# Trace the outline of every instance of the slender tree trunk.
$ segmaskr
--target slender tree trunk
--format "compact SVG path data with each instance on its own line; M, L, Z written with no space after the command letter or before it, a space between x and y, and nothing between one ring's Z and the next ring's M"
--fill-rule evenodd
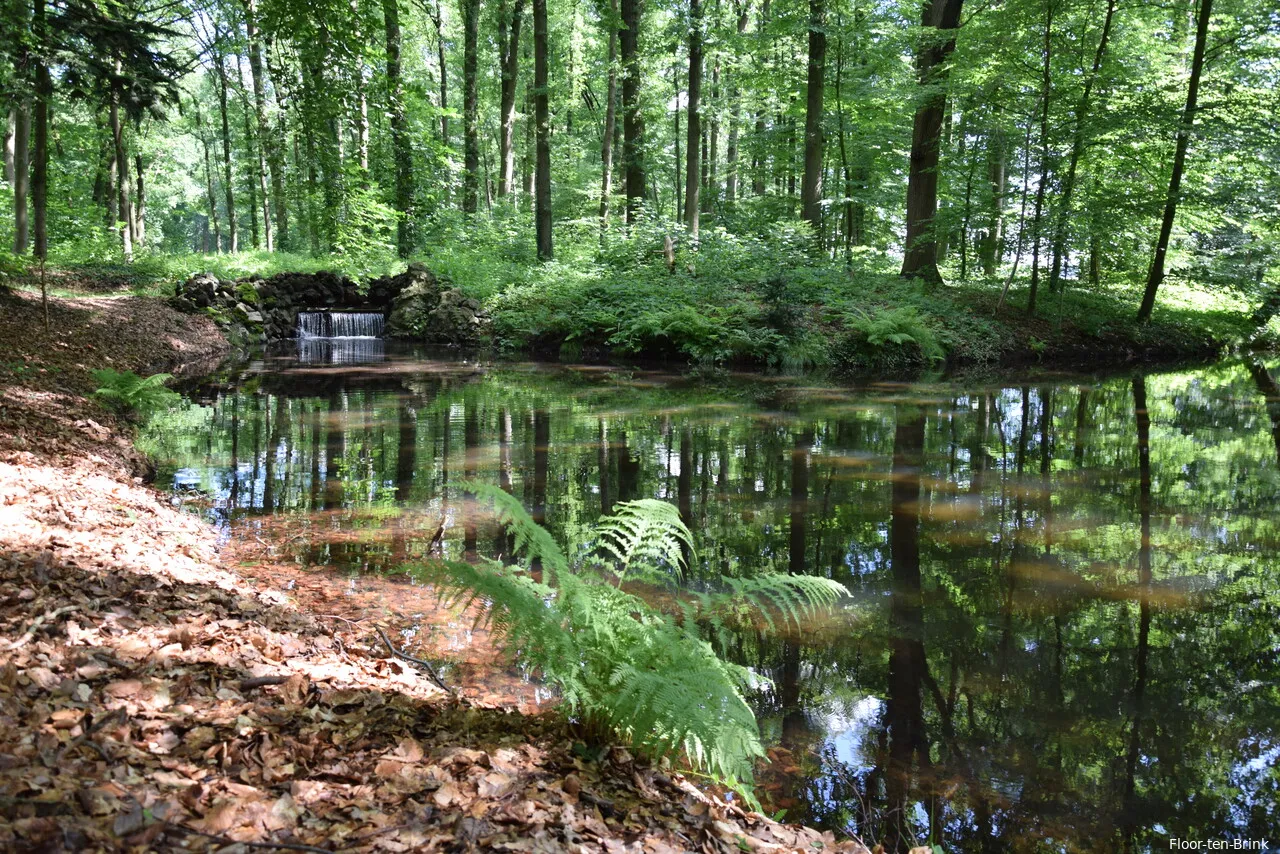
M477 212L480 162L478 116L478 82L477 77L479 8L481 0L462 0L464 30L464 165L462 211L471 214Z
M1059 200L1052 247L1052 258L1050 270L1050 292L1056 292L1060 286L1062 267L1066 244L1068 219L1078 165L1084 145L1084 126L1089 110L1091 93L1104 59L1116 8L1116 0L1108 0L1101 35L1089 74L1084 86L1075 114L1071 149L1067 171L1063 179L1062 190Z
M192 105L194 110L195 121L203 152L207 204L208 208L208 220L213 232L214 242L213 251L217 253L222 251L220 226L217 211L214 181L214 171L212 165L212 156L198 100L193 99ZM108 192L109 199L114 197L113 189ZM115 110L113 105L111 112L114 117ZM113 118L112 126L114 130L115 123Z
M726 150L726 174L725 197L726 206L732 208L737 199L740 179L739 172L739 151L742 104L741 88L738 82L738 65L734 64L730 70L730 83L729 87L730 109L728 136ZM737 0L735 4L736 18L736 32L740 43L745 34L749 20L750 0ZM735 43L735 58L737 48Z
M124 126L121 120L119 105L120 93L118 89L112 89L109 116L113 143L116 178L117 209L123 254L126 261L132 260L132 208L128 190L129 184L129 164L126 154L124 136ZM117 62L117 74L120 66Z
M272 206L275 217L274 248L290 249L288 208L285 184L287 149L286 109L284 104L279 102L274 136L270 131L266 117L264 84L261 59L255 60L255 56L261 53L255 29L255 38L250 39L250 66L255 96L255 108L270 173ZM268 46L266 57L266 67L277 86L284 78L278 69L272 67L271 57ZM267 239L271 247L271 234Z
M825 87L826 17L825 0L809 0L810 14L808 40L808 66L804 153L804 168L801 192L801 217L817 233L821 225L821 178L824 160L822 124L823 100Z
M244 0L246 33L253 99L254 119L258 138L257 153L257 184L262 207L263 233L266 251L270 252L275 249L275 229L272 225L268 186L268 165L273 183L277 168L275 158L271 152L275 145L269 130L266 117L262 54L257 25L256 0ZM273 197L277 218L281 214L283 191Z
M398 0L383 0L386 59L386 68L389 123L395 172L395 209L399 215L397 221L397 250L400 257L407 257L413 249L413 187L412 152L406 119L401 68L401 33L399 19Z
M229 123L227 92L228 85L222 53L215 50L213 58L216 68L221 126L224 190L228 229L229 251L235 254L239 249L237 223L235 211L233 172Z
M12 187L14 183L15 169L14 159L15 149L14 143L15 139L16 109L12 107L8 111L3 140L3 180Z
M701 0L689 0L689 35L688 48L689 58L688 81L687 126L686 137L687 145L683 218L692 237L697 238L699 229L700 157L699 144L702 138L701 117L701 89L703 66L703 48Z
M720 80L720 61L719 52L714 52L712 62L711 108L706 127L707 150L703 168L705 178L701 204L704 213L713 213L719 196L719 172L718 163L720 128L718 116L721 101Z
M524 5L524 0L515 0L511 13L509 35L504 11L499 11L499 45L501 74L500 109L499 172L498 195L506 197L512 190L515 165L514 144L515 105L518 77L519 44Z
M937 205L939 150L946 98L942 85L945 79L946 63L955 46L955 31L959 24L963 0L928 0L923 9L922 27L940 31L937 35L930 33L925 36L927 43L919 46L915 55L919 84L928 94L921 101L915 114L909 168L906 213L906 242L901 276L918 277L932 283L942 283L937 264L937 247L934 227Z
M46 328L48 324L47 294L43 274L43 262L47 259L48 249L47 216L50 111L53 91L50 71L43 55L36 58L35 81L34 148L32 154L30 183L34 233L33 255L42 263L41 285ZM45 0L35 0L33 10L33 31L37 44L44 44L47 37Z
M368 98L365 88L365 70L362 65L357 74L358 85L355 136L357 152L357 161L362 172L367 176L369 169L369 140Z
M997 304L997 312L1002 308L1008 292L1017 274L1024 245L1027 204L1029 193L1032 123L1030 118L1027 123L1023 148L1022 185L1020 208L1018 224L1018 237L1012 267L1003 287L1002 292Z
M24 101L16 105L13 109L15 117L13 183L14 201L14 238L13 247L15 254L23 254L27 251L29 240L28 196L30 185L30 129L31 107L29 102Z
M535 182L535 227L538 258L547 262L553 258L551 179L550 122L548 79L548 51L547 0L533 0L535 70L536 171Z
M846 264L851 264L854 235L854 219L852 178L846 143L846 124L843 97L843 71L844 59L842 38L837 38L836 55L835 90L838 125L838 146L843 182L844 199L842 207L842 222L845 259Z
M146 226L146 198L145 175L142 154L134 153L134 162L135 181L134 190L134 218L136 225L136 243L140 246L145 246Z
M261 173L257 166L262 162L261 141L255 139L247 93L243 85L243 79L238 77L237 88L241 105L243 124L242 128L245 146L246 166L250 173L246 182L249 198L250 232L251 244L254 249L262 249L261 235L258 218L259 210L259 192L262 187L260 183ZM264 216L268 216L265 197L262 197Z
M618 5L617 0L610 0L610 12L608 20L609 36L609 63L606 111L602 139L602 177L600 207L601 233L603 237L608 227L610 202L612 193L614 148L613 143L616 121L617 79Z
M1049 179L1050 159L1048 120L1052 93L1051 63L1052 47L1052 26L1055 0L1047 0L1045 10L1045 24L1043 45L1042 89L1040 127L1040 162L1032 225L1033 249L1032 266L1027 309L1029 315L1035 315L1040 271L1041 227L1044 202Z
M1186 102L1176 142L1175 154L1162 222L1137 319L1138 323L1145 323L1150 319L1158 289L1165 275L1165 262L1173 225L1176 215L1188 147L1196 113L1198 93L1203 68L1209 22L1212 11L1212 0L1201 0L1197 20L1197 30Z
M524 122L525 132L524 148L522 156L522 175L523 193L531 205L534 194L535 174L536 120L528 120ZM527 117L533 117L535 112L534 95L535 88L530 80L526 79L524 103L524 112ZM526 55L526 60L530 59L531 55Z
M672 137L673 141L675 166L673 176L673 194L674 202L673 219L683 220L684 207L682 192L684 176L682 175L680 118L681 114L677 98L672 112L674 128ZM678 62L672 65L672 90L677 93L680 91L679 74L679 66ZM657 203L657 189L655 184L655 206ZM673 49L673 57L677 52Z
M1003 209L1007 178L1005 137L1003 131L998 129L988 132L986 145L987 163L987 178L990 189L990 205L987 212L986 223L986 230L980 249L980 260L984 275L990 277L996 274L1000 258L1003 226Z
M622 94L623 116L623 160L625 172L625 192L627 200L626 220L633 223L645 196L645 170L643 158L644 125L640 102L642 79L638 49L643 6L643 0L621 0L622 24L620 44L623 75Z
M447 114L448 106L448 95L446 53L443 29L443 0L437 0L433 12L432 19L437 35L437 57L440 73L439 85L441 139L443 145L447 148L449 144L449 127Z

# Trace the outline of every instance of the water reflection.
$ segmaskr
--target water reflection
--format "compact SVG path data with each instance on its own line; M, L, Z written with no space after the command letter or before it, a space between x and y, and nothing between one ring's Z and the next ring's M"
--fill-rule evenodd
M300 561L368 572L387 571L427 555L506 554L506 535L454 488L464 479L495 483L515 495L577 552L595 520L620 501L652 496L673 502L700 538L690 584L711 573L808 572L839 579L852 593L837 612L778 637L743 629L726 651L775 682L756 699L774 762L762 772L760 794L791 817L862 835L897 851L931 840L958 851L1167 851L1167 838L1263 838L1276 827L1280 706L1277 497L1280 493L1280 396L1270 368L1257 362L1145 378L997 386L888 387L861 392L736 377L715 389L649 373L515 367L489 370L395 359L373 367L298 370L275 364L196 391L204 406L172 413L148 429L153 450L170 461L175 487L204 490L229 537L247 536L265 516L297 520L306 536L289 545Z
M298 337L297 342L297 356L299 363L307 365L353 365L380 362L386 359L385 341L381 338L371 337L344 337L330 338Z

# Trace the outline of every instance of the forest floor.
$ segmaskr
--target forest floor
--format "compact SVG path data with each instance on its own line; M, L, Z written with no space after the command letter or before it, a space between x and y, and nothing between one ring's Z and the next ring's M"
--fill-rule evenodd
M180 315L159 301L134 297L52 299L47 332L38 298L0 295L0 849L20 851L304 850L311 851L507 850L512 851L867 851L863 845L747 813L615 747L590 762L575 752L572 729L554 712L534 715L439 688L414 665L391 657L362 621L315 613L321 594L279 590L278 579L244 573L220 550L212 528L142 483L148 467L131 446L129 425L110 416L92 400L92 367L193 373L225 353L226 344L210 320Z

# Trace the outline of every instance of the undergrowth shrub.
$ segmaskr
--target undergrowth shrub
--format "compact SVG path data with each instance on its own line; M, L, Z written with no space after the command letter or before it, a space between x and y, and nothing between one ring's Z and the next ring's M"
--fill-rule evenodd
M832 344L831 361L837 372L849 374L872 374L894 377L912 376L921 372L931 364L945 359L945 352L933 331L912 306L870 310L850 309L842 315L844 331Z
M118 371L107 367L92 371L93 378L101 385L93 394L108 407L119 414L139 418L174 405L182 398L164 385L173 375L166 373L159 373L144 377L130 371Z
M747 669L720 658L702 633L724 630L726 616L739 616L745 605L762 614L765 624L793 620L831 603L847 591L836 582L816 577L768 574L745 580L724 578L697 593L679 587L694 541L674 506L654 499L626 502L597 526L596 551L572 564L548 531L534 522L514 497L491 485L465 484L461 487L495 506L498 519L512 533L514 564L482 558L476 563L446 562L418 567L415 572L452 591L450 598L459 603L485 602L486 616L509 651L559 687L567 709L593 729L612 731L652 758L681 752L693 763L749 796L755 760L763 755L758 726L743 694L755 684ZM676 592L674 613L660 611L622 584L666 587Z

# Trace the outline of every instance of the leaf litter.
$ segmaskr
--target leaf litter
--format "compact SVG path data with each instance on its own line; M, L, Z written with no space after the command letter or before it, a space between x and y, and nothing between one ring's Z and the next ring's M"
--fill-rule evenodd
M47 347L62 363L18 374L0 392L0 531L0 849L19 851L433 851L600 852L866 851L862 843L772 821L709 795L677 773L666 772L615 746L593 763L575 754L572 730L558 713L520 714L511 704L443 691L409 662L388 658L371 626L319 620L275 588L259 588L219 554L213 531L198 519L173 508L131 474L137 458L112 419L86 399L86 352L123 340L150 341L113 358L126 368L163 362L164 334L141 338L120 329L132 316L153 324L177 323L155 300L113 300L110 308L119 323L95 323L91 300L55 301L64 347ZM0 334L8 358L32 310L29 300L5 298ZM202 327L170 358L219 354L221 341Z

